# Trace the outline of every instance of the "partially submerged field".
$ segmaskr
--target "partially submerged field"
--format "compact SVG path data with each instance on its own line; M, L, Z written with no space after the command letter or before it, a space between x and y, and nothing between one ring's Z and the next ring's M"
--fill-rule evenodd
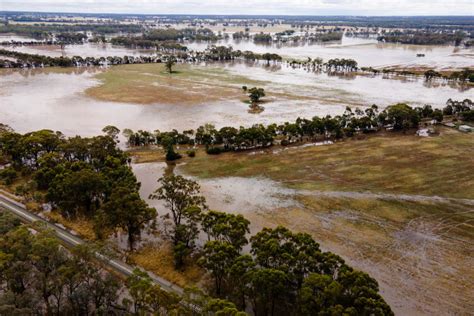
M107 71L96 76L101 82L99 86L91 88L86 91L88 95L101 100L143 104L161 103L166 104L197 104L227 99L245 98L241 89L242 85L255 85L259 83L243 77L231 76L222 68L212 67L202 67L185 64L175 65L172 75L167 72L163 64L135 64L133 65L124 65L113 67Z
M474 135L439 127L440 136L427 138L400 134L373 135L361 140L350 140L332 145L297 147L252 153L225 154L218 156L209 156L202 153L178 166L176 172L196 177L201 184L211 207L246 214L253 222L254 229L282 224L292 229L311 233L324 248L338 253L355 266L370 273L379 281L384 296L398 314L468 314L474 307L470 298L474 294L472 286L474 261L472 257L474 238Z

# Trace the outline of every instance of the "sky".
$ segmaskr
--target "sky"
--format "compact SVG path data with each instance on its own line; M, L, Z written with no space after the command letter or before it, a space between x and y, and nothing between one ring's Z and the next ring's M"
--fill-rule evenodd
M378 15L386 16L391 15L467 15L474 16L474 0L232 0L90 0L0 0L0 11L32 11L55 12L104 13L131 13L154 14L217 14L230 15L234 14L259 15Z

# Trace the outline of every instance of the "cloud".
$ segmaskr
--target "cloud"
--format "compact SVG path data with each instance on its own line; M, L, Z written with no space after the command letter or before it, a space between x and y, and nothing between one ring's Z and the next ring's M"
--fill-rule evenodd
M290 0L241 0L237 1L219 0L90 0L0 0L0 10L19 11L79 12L90 13L127 13L172 14L249 14L270 15L274 14L285 15L474 15L474 0Z

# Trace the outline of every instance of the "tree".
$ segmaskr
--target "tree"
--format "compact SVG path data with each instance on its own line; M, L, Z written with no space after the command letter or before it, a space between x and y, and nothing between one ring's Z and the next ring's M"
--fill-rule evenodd
M110 125L106 125L102 130L102 132L106 133L107 135L117 141L119 133L120 133L120 129L117 128L117 127Z
M414 128L417 127L420 120L419 114L412 108L406 104L402 103L388 107L387 112L387 117L388 121L392 123L395 130L406 130L410 128Z
M230 269L235 259L238 255L238 252L236 248L227 242L217 241L209 241L205 244L203 253L198 263L210 273L214 279L214 291L219 298L222 294L222 290L224 285L227 280Z
M135 268L132 275L127 278L126 283L128 291L132 299L133 307L133 311L137 316L140 312L144 313L145 312L150 311L147 302L148 291L152 288L153 284L151 279L147 273Z
M215 240L228 242L230 244L239 252L245 244L249 243L245 235L250 232L249 227L250 222L241 215L237 215L214 211L209 211L203 215L201 226L204 232L208 233L208 240L212 238Z
M336 305L341 298L341 295L343 290L341 284L329 277L331 276L312 273L305 280L298 294L298 304L299 314L309 316L319 312L323 312Z
M199 233L198 224L201 218L201 209L206 208L205 202L205 198L199 195L199 186L195 181L186 179L181 176L170 175L170 176L160 178L158 181L161 185L155 192L150 195L150 199L165 200L165 206L171 211L171 229L166 231L168 237L172 240L175 259L175 266L180 269L183 266L185 258L191 253L195 246L195 241ZM163 216L166 222L170 218L169 214Z
M171 213L174 226L179 226L182 222L184 211L192 206L196 206L202 208L206 208L205 202L205 198L199 194L200 192L200 187L197 182L190 180L178 175L171 175L157 179L161 186L149 196L150 199L163 200L165 201L165 205Z
M174 65L175 65L177 60L176 59L174 56L169 56L165 63L165 67L169 74L170 72L170 75L173 71L172 69Z
M119 186L113 189L112 193L108 201L102 206L97 219L97 223L102 224L102 223L111 228L122 228L127 234L130 251L133 251L135 242L140 238L142 230L151 222L156 218L156 209L148 207L145 201L142 200L137 191L131 188ZM102 228L100 224L98 229Z
M252 87L254 88L248 89L250 101L253 103L258 103L262 97L266 96L263 88Z
M63 215L67 217L74 217L78 215L93 216L96 210L99 208L101 200L103 197L104 185L105 185L103 177L98 173L88 167L84 167L83 165L77 164L79 170L75 171L66 171L55 176L48 190L46 197L53 205L58 207Z
M287 304L290 298L289 287L288 289L289 279L285 272L274 269L263 268L251 272L250 276L249 295L253 310L255 315L288 315L290 311Z

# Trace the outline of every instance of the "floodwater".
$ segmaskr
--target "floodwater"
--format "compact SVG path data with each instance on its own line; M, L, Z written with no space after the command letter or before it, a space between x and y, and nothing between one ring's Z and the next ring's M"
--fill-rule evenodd
M382 108L398 102L406 102L414 106L431 104L435 107L442 107L448 98L457 99L474 98L473 90L464 90L452 87L445 83L426 84L424 80L415 78L389 79L382 76L362 76L342 78L320 74L308 73L301 69L293 69L285 66L275 67L249 66L241 63L225 64L214 64L206 67L224 67L230 76L240 75L258 81L267 92L269 102L264 104L265 111L259 114L248 113L248 105L239 100L226 99L218 101L192 105L140 104L100 101L85 95L85 89L101 84L94 76L105 69L98 68L60 69L0 70L0 122L9 125L19 132L25 132L44 128L63 131L66 135L82 135L87 136L99 134L104 126L112 124L121 129L171 130L175 128L181 130L198 127L208 122L219 127L226 126L247 126L257 123L280 123L302 117L307 117L342 114L346 106L369 106L375 103ZM286 97L279 98L272 96L272 92L283 93ZM235 83L235 88L240 89L239 85Z
M257 44L250 40L234 40L230 38L213 43L205 42L188 42L184 44L190 49L202 51L210 45L218 45L231 46L236 50L247 50L259 53L277 53L287 58L302 59L321 57L325 60L335 58L348 58L358 60L359 66L374 67L388 67L392 66L409 67L427 67L441 69L457 69L474 66L474 48L463 48L451 46L404 45L406 44L379 43L376 39L368 38L356 38L344 36L340 42L317 43L309 44L287 43ZM104 57L108 56L141 55L155 54L156 50L138 50L105 44L88 43L81 45L66 45L63 49L59 46L23 46L9 47L9 49L26 53L46 55L56 57L63 56ZM12 40L32 40L18 36L4 35L0 37L0 42ZM425 54L425 57L416 57L417 54Z
M335 252L343 257L349 264L370 274L379 282L382 295L397 315L423 315L444 314L462 315L473 309L465 286L471 283L469 268L472 264L472 243L449 236L448 231L458 223L450 223L449 218L453 213L472 212L472 201L461 207L461 201L437 200L432 197L397 195L382 196L368 192L311 192L286 188L279 183L267 178L259 177L221 177L223 178L195 179L198 183L210 209L243 215L251 221L251 234L255 234L263 228L284 225L295 231L301 231L309 233L320 243L323 250ZM316 211L304 203L300 203L298 198L307 194L355 200L380 199L442 203L453 206L446 217L418 216L403 224L376 215L348 209L320 210ZM166 163L133 164L134 173L142 184L140 195L162 215L168 213L162 202L148 199L148 195L158 187L156 180L163 175L167 167ZM183 175L188 178L192 178L182 172L180 164L174 168L174 173ZM377 226L377 234L372 230Z
M378 43L376 39L353 38L344 36L340 42L304 44L296 44L288 43L282 44L276 43L268 45L262 44L257 44L252 41L244 40L239 41L231 39L219 41L216 45L232 46L234 49L243 51L247 50L259 53L276 53L288 58L303 59L320 57L327 61L334 58L343 58L356 60L360 66L373 67L386 67L393 66L416 67L427 67L441 69L446 69L468 67L474 66L474 49L458 48L451 46L440 46L410 45L387 43ZM188 48L195 50L204 50L209 44L205 42L194 42L192 43L187 43ZM415 57L420 53L425 54L425 57Z

